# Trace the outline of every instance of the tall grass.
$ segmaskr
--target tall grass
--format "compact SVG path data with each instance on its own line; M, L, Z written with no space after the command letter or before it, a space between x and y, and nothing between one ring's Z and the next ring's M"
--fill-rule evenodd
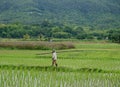
M40 50L46 50L50 49L48 50L53 49L69 49L74 48L76 47L72 44L74 43L68 42L46 42L34 41L36 42L32 41L18 41L16 42L0 42L0 47L3 48L18 49L25 49Z

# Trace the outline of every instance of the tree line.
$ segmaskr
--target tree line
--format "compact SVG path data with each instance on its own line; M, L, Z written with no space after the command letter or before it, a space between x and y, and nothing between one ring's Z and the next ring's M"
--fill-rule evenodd
M65 38L63 39L73 38L82 40L87 39L95 39L102 40L107 39L113 41L111 42L116 42L120 43L120 29L102 30L104 32L101 32L101 30L98 30L91 27L87 28L77 25L72 25L56 23L52 23L48 21L43 21L43 22L39 24L27 25L22 24L18 23L8 24L0 24L0 37L3 38L25 38L23 39L32 38L39 38L41 40L43 38L47 39L56 38L61 38L59 39Z

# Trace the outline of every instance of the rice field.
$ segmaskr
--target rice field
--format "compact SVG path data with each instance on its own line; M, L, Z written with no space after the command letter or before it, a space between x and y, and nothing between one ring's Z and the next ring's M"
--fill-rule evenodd
M0 72L0 83L1 87L119 87L120 85L120 74L114 73L87 73L71 72L57 72L53 71L51 72L35 70L29 70L31 71L23 70L3 70L1 71Z
M75 43L76 48L74 49L60 50L56 50L58 55L58 67L55 67L51 66L51 50L20 50L16 49L12 50L8 49L0 49L0 87L120 87L120 46L119 44L107 43ZM47 54L43 54L43 55L40 53L49 53Z

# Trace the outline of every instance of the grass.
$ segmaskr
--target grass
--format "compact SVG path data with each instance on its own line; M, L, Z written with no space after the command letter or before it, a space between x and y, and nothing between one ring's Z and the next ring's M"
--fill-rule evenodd
M52 53L51 55L51 50L20 50L16 49L12 50L8 49L0 49L0 86L3 87L53 87L103 87L119 87L120 85L119 80L120 82L120 66L119 68L120 62L120 46L119 44L107 43L95 43L77 42L79 43L75 43L76 48L75 49L57 50L56 49L58 56L58 67L51 67L51 59ZM47 53L48 54L43 54L43 53Z
M34 50L46 50L59 49L57 50L64 49L68 49L75 48L73 44L74 43L66 42L50 42L36 41L4 41L6 42L3 41L1 43L0 41L0 46L1 48L5 48L9 49L7 48L12 49L23 49L27 50L25 49Z
M79 73L73 72L75 73L71 72L56 72L37 71L33 70L29 71L25 69L26 70L4 70L0 71L0 73L1 81L0 79L1 87L54 87L52 86L59 87L119 87L120 85L119 81L120 77L120 74L112 73Z

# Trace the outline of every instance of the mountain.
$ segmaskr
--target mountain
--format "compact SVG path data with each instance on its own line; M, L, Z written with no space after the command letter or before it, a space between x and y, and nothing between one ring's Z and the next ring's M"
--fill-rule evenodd
M83 26L87 26L106 29L109 28L120 28L120 0L0 0L0 23L8 23L19 22L27 24L38 24L47 19L53 22L66 23L71 24L75 24Z

